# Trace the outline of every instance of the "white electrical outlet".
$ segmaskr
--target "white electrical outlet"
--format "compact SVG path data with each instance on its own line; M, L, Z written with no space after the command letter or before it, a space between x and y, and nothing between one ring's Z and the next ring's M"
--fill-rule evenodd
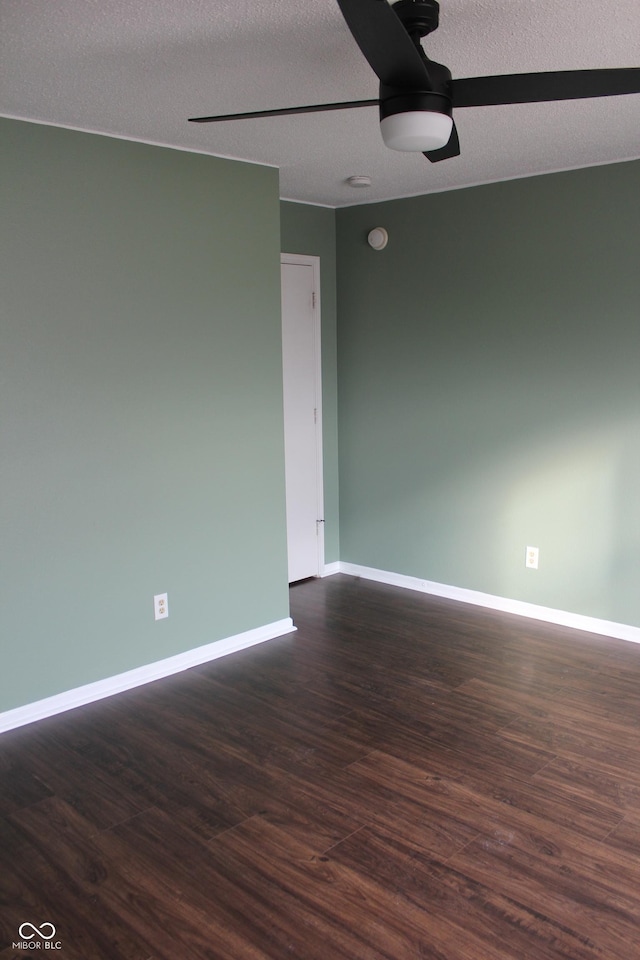
M154 619L157 620L167 618L169 614L168 609L168 593L164 593L154 596Z
M527 568L538 569L539 561L539 548L530 546L526 546L526 555L525 564Z

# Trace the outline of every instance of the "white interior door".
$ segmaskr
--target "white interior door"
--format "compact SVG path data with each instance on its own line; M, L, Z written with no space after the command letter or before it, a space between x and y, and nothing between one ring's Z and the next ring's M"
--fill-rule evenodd
M324 561L322 495L321 400L320 383L319 258L283 254L281 261L282 301L283 366L286 500L289 582L319 575Z

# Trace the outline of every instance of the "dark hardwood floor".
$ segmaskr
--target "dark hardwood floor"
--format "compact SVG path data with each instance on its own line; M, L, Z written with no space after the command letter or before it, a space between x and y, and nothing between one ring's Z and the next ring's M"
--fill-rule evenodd
M640 647L343 576L299 584L292 589L292 610L298 632L153 684L0 736L0 960L36 953L13 948L21 923L55 925L60 960L543 960L633 960L640 952Z

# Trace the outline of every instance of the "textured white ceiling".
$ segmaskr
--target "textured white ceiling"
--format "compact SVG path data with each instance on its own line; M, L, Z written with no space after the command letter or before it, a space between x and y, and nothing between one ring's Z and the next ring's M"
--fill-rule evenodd
M433 166L420 155L400 154L383 147L375 108L200 126L186 122L190 116L377 97L377 80L350 35L334 0L123 0L0 0L0 114L278 166L283 198L336 206L426 193L533 174L640 157L640 95L586 101L463 109L455 113L463 156ZM640 66L640 0L441 0L440 28L424 42L428 54L449 66L455 77L548 70ZM351 174L369 174L372 187L357 192L344 183Z

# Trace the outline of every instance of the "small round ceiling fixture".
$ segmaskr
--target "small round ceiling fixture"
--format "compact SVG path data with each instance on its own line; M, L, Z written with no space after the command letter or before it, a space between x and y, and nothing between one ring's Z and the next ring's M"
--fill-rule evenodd
M371 186L371 177L364 175L354 175L347 178L345 182L351 187L356 188L362 188Z
M385 228L381 227L375 227L369 233L367 239L370 246L375 250L381 250L385 248L388 242L388 234Z

